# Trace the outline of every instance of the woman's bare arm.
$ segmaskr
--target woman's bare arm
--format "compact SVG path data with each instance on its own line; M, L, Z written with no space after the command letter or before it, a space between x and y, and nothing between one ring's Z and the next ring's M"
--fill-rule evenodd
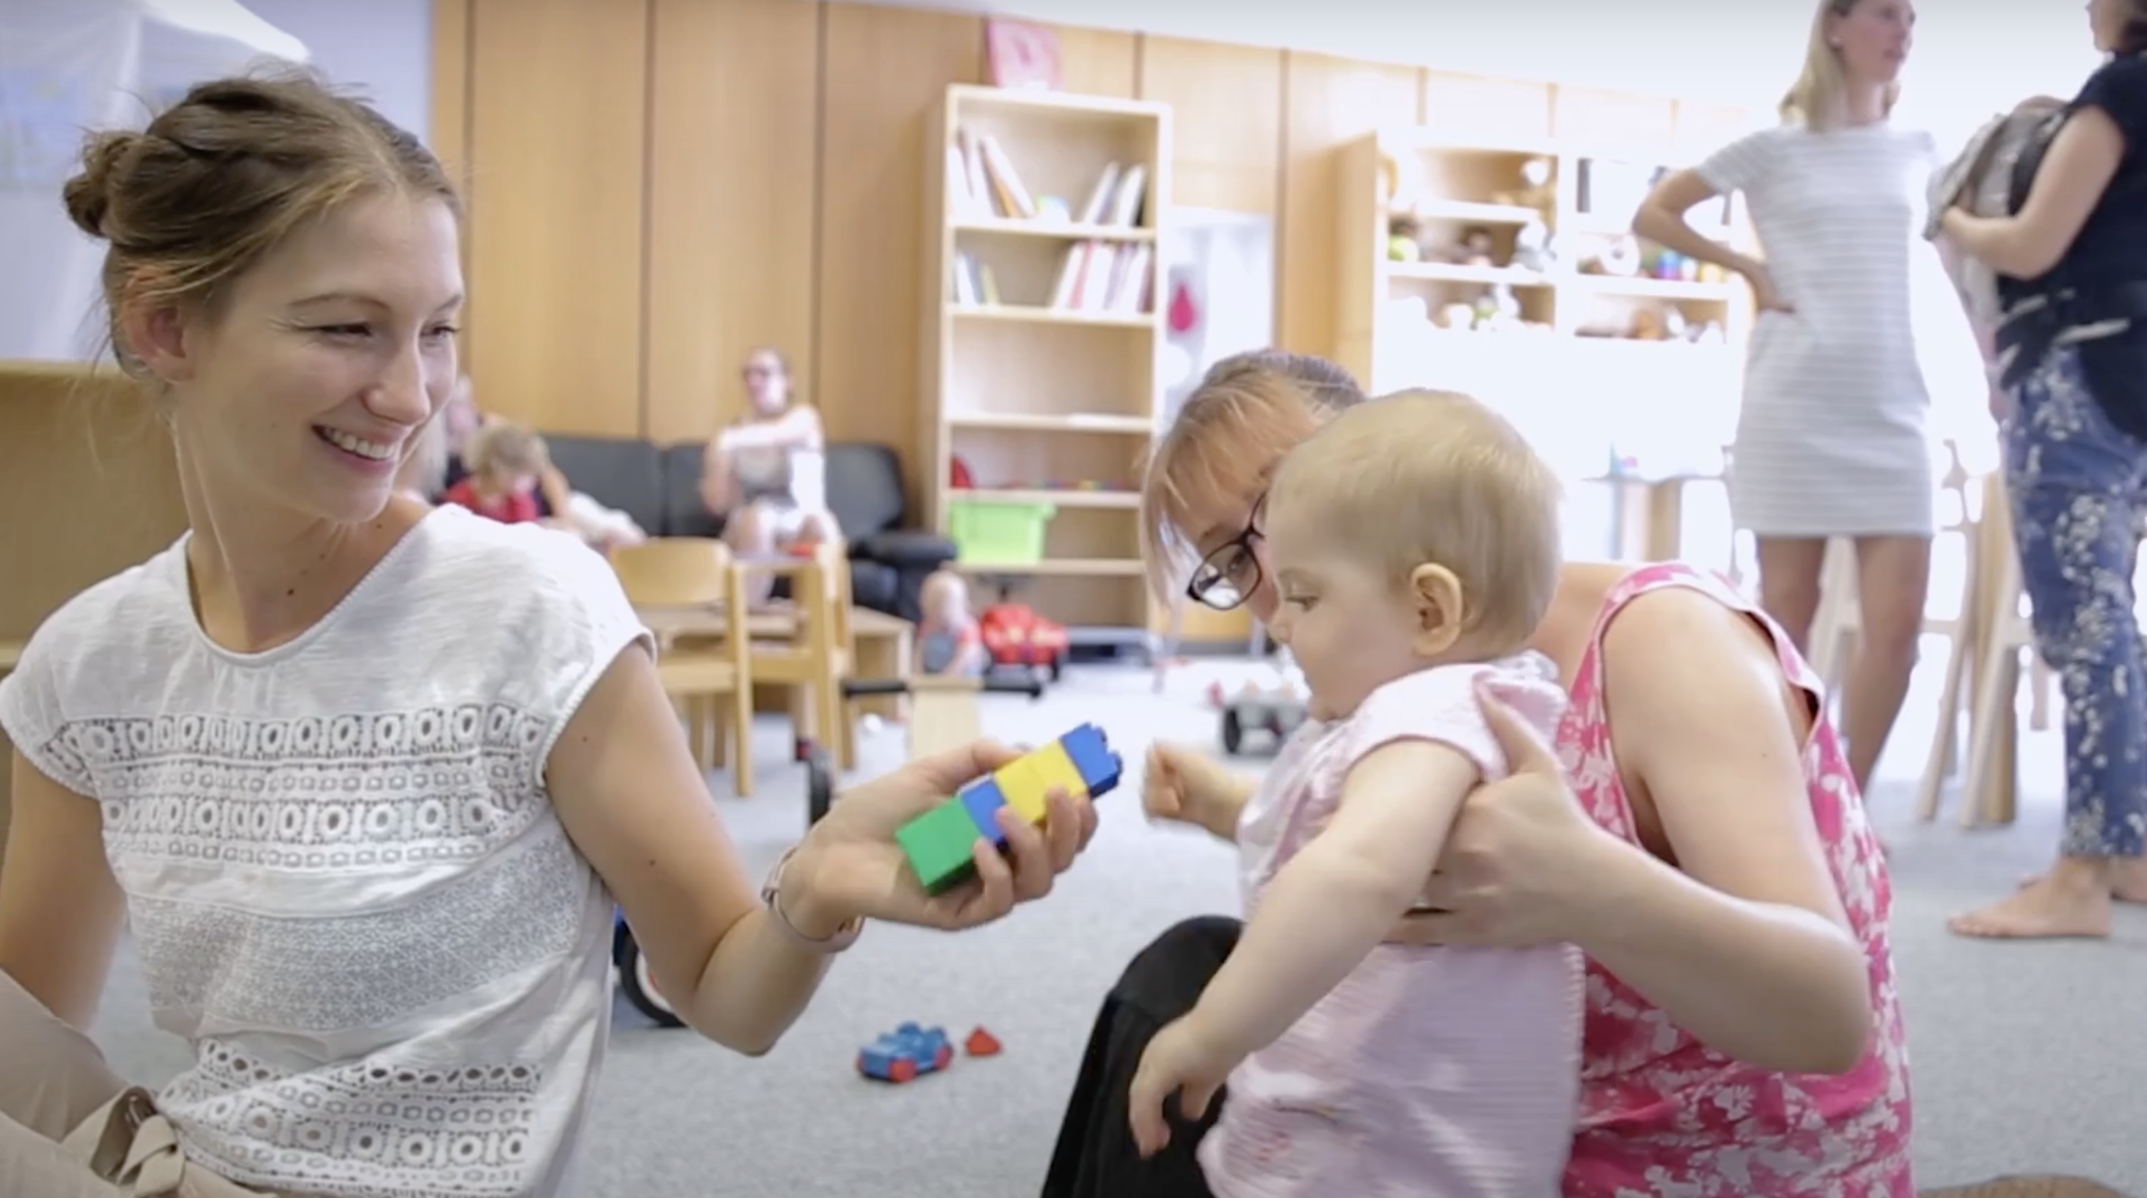
M621 653L576 710L551 753L546 776L552 798L567 833L616 897L659 984L689 1025L720 1044L754 1056L770 1050L816 991L830 958L798 946L774 924L717 816L648 653L634 646ZM843 916L785 906L786 916L807 937L823 938L834 934Z
M1718 1050L1765 1069L1839 1074L1860 1062L1873 1028L1867 960L1852 933L1809 805L1795 704L1769 640L1752 621L1700 593L1680 588L1644 596L1624 610L1605 635L1606 697L1619 752L1626 767L1643 780L1675 859L1675 866L1638 852L1614 853L1606 887L1577 939L1591 956L1666 1012L1671 1020Z
M2004 217L1978 217L1954 207L1942 217L1942 228L1961 248L2001 273L2017 279L2036 279L2057 266L2094 211L2122 161L2127 146L2123 132L2111 115L2095 105L2075 109L2054 137L2018 214Z
M1686 219L1690 210L1722 194L1696 170L1685 169L1673 172L1657 183L1637 210L1632 225L1633 232L1679 254L1721 266L1748 277L1761 268L1759 263L1730 245L1697 232Z
M101 806L94 800L68 790L35 768L17 750L12 761L12 820L0 877L0 969L70 1025L86 1030L94 1020L125 916L125 897L112 873L103 845Z

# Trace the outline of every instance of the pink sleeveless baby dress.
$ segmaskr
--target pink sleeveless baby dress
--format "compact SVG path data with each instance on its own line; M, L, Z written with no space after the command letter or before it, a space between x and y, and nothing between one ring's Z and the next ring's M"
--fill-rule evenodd
M1866 957L1876 1019L1867 1052L1858 1067L1841 1077L1774 1073L1733 1061L1671 1024L1662 1012L1591 959L1587 965L1580 1122L1564 1178L1564 1198L1911 1198L1910 1095L1904 1032L1888 937L1891 890L1884 859L1831 723L1821 720L1804 746L1803 763L1813 815L1852 928ZM1754 618L1772 636L1781 665L1794 684L1819 694L1823 685L1778 627L1715 575L1668 563L1638 568L1608 594L1574 683L1558 739L1561 761L1582 804L1602 827L1637 845L1636 823L1614 755L1604 704L1601 655L1603 631L1623 606L1644 595L1671 587L1689 587Z

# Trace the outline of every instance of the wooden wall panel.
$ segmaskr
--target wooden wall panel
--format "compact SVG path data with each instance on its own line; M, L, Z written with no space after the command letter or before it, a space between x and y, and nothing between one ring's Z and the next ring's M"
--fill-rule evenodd
M1343 144L1379 127L1413 125L1419 116L1423 71L1290 51L1285 58L1283 98L1285 116L1283 152L1284 195L1278 261L1279 344L1290 350L1328 355L1335 353L1336 150Z
M1547 84L1429 70L1424 74L1419 124L1457 139L1496 141L1546 139L1551 135L1554 88Z
M430 127L426 132L427 142L458 188L466 208L470 199L468 171L470 106L471 0L435 0L433 7L430 84ZM467 302L459 320L458 351L466 370L473 334L471 320L475 306ZM470 267L472 227L466 219L461 230L460 257L466 285Z
M493 331L472 341L468 358L481 406L555 432L630 437L642 433L641 391L648 14L645 3L588 3L584 0L472 0L471 152L472 200L471 287Z
M982 22L975 16L830 2L823 36L820 249L817 285L816 383L813 393L832 436L887 443L901 453L911 508L918 506L918 471L929 459L919 444L917 361L921 337L921 286L926 115L949 83L982 81Z
M647 328L644 435L663 443L708 437L744 407L738 368L752 348L773 345L790 360L799 395L812 396L820 69L820 6L788 0L653 0L648 193Z
M83 589L167 548L186 527L186 513L170 436L138 384L114 370L44 362L0 362L0 642L23 644L50 615ZM4 843L9 817L11 744L0 731L0 843Z
M1136 98L1138 66L1142 52L1142 35L1120 31L1053 25L1052 31L1058 41L1061 70L1061 90L1071 93L1124 98Z
M1280 204L1283 51L1147 35L1142 44L1138 98L1166 103L1173 109L1173 201L1180 205L1272 214Z

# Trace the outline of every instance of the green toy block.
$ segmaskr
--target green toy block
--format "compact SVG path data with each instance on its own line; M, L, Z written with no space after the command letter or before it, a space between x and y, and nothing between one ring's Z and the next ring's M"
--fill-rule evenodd
M896 837L927 893L939 894L967 879L974 870L973 849L981 834L967 807L959 798L949 800L914 818L897 830Z

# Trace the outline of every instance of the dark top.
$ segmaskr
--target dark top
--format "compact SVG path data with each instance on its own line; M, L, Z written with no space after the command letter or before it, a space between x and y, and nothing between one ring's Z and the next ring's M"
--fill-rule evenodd
M2147 56L2130 55L2116 58L2095 71L2066 110L2072 112L2087 107L2101 108L2117 125L2125 140L2124 156L2103 197L2056 268L2041 279L2022 281L1999 276L2000 301L2007 307L2025 297L2041 293L2062 278L2066 285L2147 281Z

